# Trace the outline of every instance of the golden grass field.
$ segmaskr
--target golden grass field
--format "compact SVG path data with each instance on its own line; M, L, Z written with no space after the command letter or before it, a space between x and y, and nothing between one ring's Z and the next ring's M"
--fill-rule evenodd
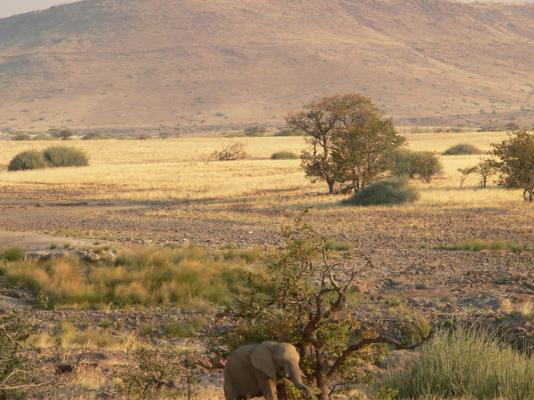
M62 144L82 149L89 155L91 166L82 168L51 169L17 172L7 172L6 167L12 157L21 151L33 149L39 150L58 143L47 141L8 141L0 143L0 190L8 192L34 193L35 197L47 198L58 192L65 196L89 200L131 200L136 201L214 198L227 198L277 190L323 191L323 185L312 183L304 177L298 160L270 161L271 154L277 151L292 151L298 155L306 144L302 137L214 138L195 137L163 140L103 140L91 141L73 140ZM419 184L422 191L421 204L482 205L495 202L516 203L522 201L519 191L492 190L490 197L486 191L477 190L477 177L469 177L463 190L459 190L459 174L457 169L476 164L484 155L441 157L445 172L430 185ZM506 133L466 132L462 133L428 133L406 134L410 149L441 152L453 145L464 142L474 144L484 151L489 150L490 144L505 139ZM207 162L211 153L233 143L242 143L250 156L247 160L228 162ZM330 197L321 200L329 203Z

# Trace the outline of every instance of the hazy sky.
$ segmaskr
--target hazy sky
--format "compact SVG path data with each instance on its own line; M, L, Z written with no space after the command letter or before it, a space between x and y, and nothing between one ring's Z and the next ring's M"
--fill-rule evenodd
M6 17L11 15L18 14L34 10L43 9L56 5L74 2L80 0L0 0L0 18Z

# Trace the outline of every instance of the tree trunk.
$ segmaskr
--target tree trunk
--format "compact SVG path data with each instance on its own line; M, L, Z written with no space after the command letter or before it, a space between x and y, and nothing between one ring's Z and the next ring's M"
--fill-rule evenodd
M320 391L318 398L318 400L329 400L329 388L327 372L327 366L322 349L317 348L315 349L316 355L316 366L315 377L317 386Z
M335 181L329 180L327 180L327 182L329 190L329 194L334 194L335 186Z

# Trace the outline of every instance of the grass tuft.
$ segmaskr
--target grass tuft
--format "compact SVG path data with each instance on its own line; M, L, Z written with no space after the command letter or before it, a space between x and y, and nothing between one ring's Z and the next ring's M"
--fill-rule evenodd
M471 251L475 252L487 250L499 251L511 251L515 253L519 253L533 250L532 245L514 242L515 241L491 241L476 239L472 240L467 240L454 244L438 246L438 248L442 250L461 251Z
M414 358L409 360L404 368L390 372L385 381L385 387L398 392L398 398L406 399L413 398L444 398L508 399L525 400L534 398L534 363L532 358L517 352L510 347L502 344L487 332L471 330L460 329L453 332L441 332L419 350Z
M13 262L16 261L20 261L24 259L25 257L25 250L21 247L16 246L7 249L2 253L1 258L5 259L5 260Z

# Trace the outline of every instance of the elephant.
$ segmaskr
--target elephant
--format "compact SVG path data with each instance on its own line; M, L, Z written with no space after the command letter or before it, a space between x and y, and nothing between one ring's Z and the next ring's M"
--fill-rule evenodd
M312 390L302 382L301 371L299 365L299 354L292 344L268 341L260 344L254 343L241 346L231 353L224 368L224 391L226 400L245 400L262 396L267 400L277 400L285 398L285 392L279 393L283 386L277 391L277 385L281 385L288 378L294 385L305 393L307 399L311 399L313 395Z

